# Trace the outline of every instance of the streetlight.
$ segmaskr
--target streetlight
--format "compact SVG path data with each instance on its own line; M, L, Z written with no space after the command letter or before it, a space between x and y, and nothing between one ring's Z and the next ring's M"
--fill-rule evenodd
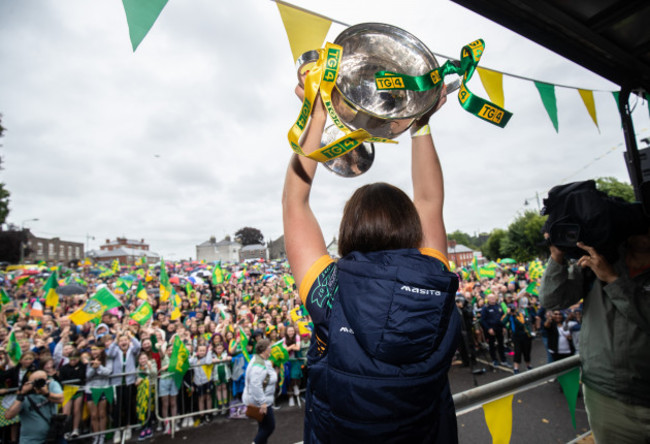
M30 218L32 219L28 219L21 222L21 229L25 230L25 224L28 222L39 221L39 219L37 218Z
M539 212L540 210L541 212L541 207L540 203L539 194L537 191L534 197L536 200ZM524 206L528 206L529 204L529 199L533 199L533 197L527 197L524 202Z
M87 234L86 235L86 248L85 255L87 256L89 249L89 241L91 240L95 240L95 238L93 235Z

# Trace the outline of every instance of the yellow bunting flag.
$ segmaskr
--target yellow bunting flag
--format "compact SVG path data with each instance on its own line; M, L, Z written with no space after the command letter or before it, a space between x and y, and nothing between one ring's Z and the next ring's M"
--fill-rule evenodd
M213 369L213 365L211 364L205 364L207 365L202 365L202 369L203 369L208 380L211 380L212 373Z
M63 402L63 406L65 406L72 398L77 392L80 388L78 386L64 385L63 390L63 396L64 394Z
M507 444L510 442L512 431L512 406L513 394L489 403L484 404L483 407L486 422L492 436L493 444Z
M480 67L476 67L485 90L490 98L491 101L502 108L504 107L503 75L502 73Z
M599 124L598 126L595 104L593 93L594 92L590 90L578 89L578 91L592 120L599 130Z
M276 2L289 40L294 62L305 52L316 49L321 48L333 20L323 17L294 6L278 2Z

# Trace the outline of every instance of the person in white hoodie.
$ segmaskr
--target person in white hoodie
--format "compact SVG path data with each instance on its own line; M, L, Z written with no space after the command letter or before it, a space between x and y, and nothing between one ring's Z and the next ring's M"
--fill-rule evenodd
M251 360L247 369L245 380L245 386L242 398L244 404L254 406L260 408L260 412L264 415L262 420L258 424L258 430L254 440L254 444L265 444L275 428L275 422L272 405L274 401L274 396L277 380L277 375L269 358L271 353L270 341L266 339L261 339L256 343L255 350L256 353Z

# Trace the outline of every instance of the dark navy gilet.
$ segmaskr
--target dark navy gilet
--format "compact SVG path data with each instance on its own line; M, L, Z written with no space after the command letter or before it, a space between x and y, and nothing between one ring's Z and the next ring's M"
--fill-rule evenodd
M457 443L456 417L447 375L460 336L460 318L455 307L455 296L458 286L458 277L447 270L439 260L422 254L415 248L367 253L354 252L337 262L339 291L334 295L329 319L326 352L319 354L313 337L308 359L308 384L306 398L305 443Z

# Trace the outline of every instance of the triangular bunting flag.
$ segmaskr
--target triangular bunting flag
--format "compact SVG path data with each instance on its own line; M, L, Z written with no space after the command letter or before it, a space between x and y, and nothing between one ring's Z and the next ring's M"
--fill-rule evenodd
M205 364L207 365L202 365L202 369L203 369L208 380L211 380L213 365L211 364Z
M492 444L509 444L512 432L512 406L513 394L483 405L486 423L492 436Z
M479 67L476 67L485 90L490 98L490 100L502 108L504 108L503 74L502 73Z
M567 401L570 413L571 413L573 427L576 429L575 413L580 383L580 369L577 367L562 375L557 377Z
M63 394L64 396L62 405L65 406L72 398L77 392L80 388L78 386L64 385L63 390Z
M331 25L332 21L326 18L290 5L276 2L289 40L294 62L304 53L308 51L321 48Z
M534 83L537 88L539 92L544 106L552 122L556 132L559 132L557 104L555 93L555 89L554 85L535 81Z
M152 27L168 0L123 0L124 7L128 25L130 38L134 52Z
M578 91L583 101L592 120L598 129L599 131L599 127L597 119L595 104L594 98L593 91L590 90L578 89Z

